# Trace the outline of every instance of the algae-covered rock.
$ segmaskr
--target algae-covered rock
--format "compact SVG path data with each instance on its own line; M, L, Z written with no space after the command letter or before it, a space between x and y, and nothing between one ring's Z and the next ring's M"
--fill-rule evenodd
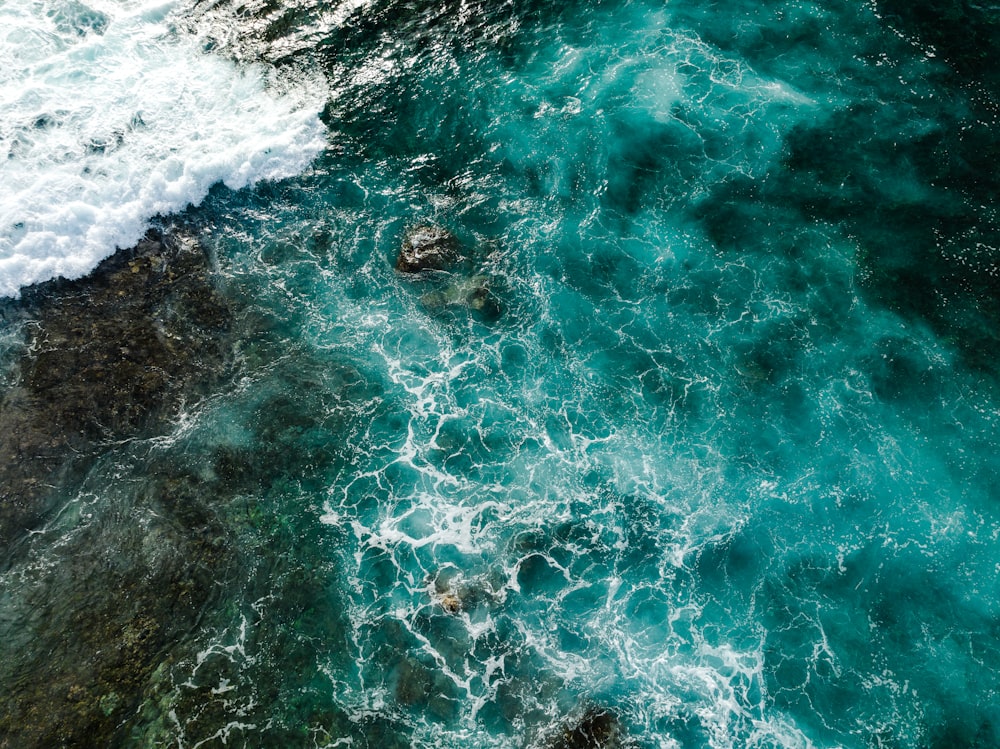
M88 473L131 441L165 433L184 405L195 402L229 376L231 307L214 286L210 265L200 245L188 235L151 233L135 247L108 258L88 277L72 281L59 279L25 289L20 300L3 302L0 314L12 328L24 331L24 346L0 397L0 569L18 577L18 585L7 592L0 628L0 748L122 745L121 730L136 708L143 686L168 649L193 628L231 561L227 531L207 504L212 496L198 477L167 465L127 479L122 468L109 485L103 468L96 471L94 487L86 487ZM101 494L101 510L79 515L82 496Z

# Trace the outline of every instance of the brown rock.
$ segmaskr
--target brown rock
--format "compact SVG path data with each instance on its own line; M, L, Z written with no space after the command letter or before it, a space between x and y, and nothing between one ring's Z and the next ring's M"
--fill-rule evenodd
M450 232L436 225L422 224L413 227L406 232L395 266L398 271L406 273L418 273L426 271L450 271L461 265L463 260L458 241Z

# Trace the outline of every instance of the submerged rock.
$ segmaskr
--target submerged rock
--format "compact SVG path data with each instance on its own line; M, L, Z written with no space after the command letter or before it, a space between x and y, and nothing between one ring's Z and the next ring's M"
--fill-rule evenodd
M589 705L580 716L567 722L560 731L547 745L547 749L618 749L624 746L624 734L617 715L607 708Z
M89 277L72 281L56 280L24 290L21 300L2 303L0 315L26 332L23 353L0 400L0 567L18 569L20 584L8 592L0 648L0 747L106 746L122 744L121 728L136 708L143 687L167 647L191 631L232 561L226 530L208 503L213 495L198 477L162 464L143 474L87 488L87 475L107 454L124 449L128 441L164 433L183 405L196 400L229 376L232 308L213 286L209 262L198 243L185 235L151 233L135 247L105 260ZM45 523L79 492L99 495L115 509L84 517L69 535Z
M233 313L211 282L209 264L199 244L187 236L151 233L134 248L120 252L103 262L88 278L71 281L59 279L25 289L21 300L5 304L3 316L21 323L29 335L13 386L0 397L0 559L17 539L43 522L58 502L50 488L78 472L111 441L157 434L177 415L182 404L196 399L218 383L228 370L232 349L227 333Z
M437 668L410 657L403 657L393 671L392 677L395 681L394 695L399 704L416 710L426 716L442 722L454 720L458 712L459 695L453 682Z
M162 464L154 467L155 478L132 477L121 486L123 498L134 491L132 514L91 523L62 538L58 549L44 550L45 564L26 564L18 589L11 591L4 612L17 624L13 638L26 640L20 646L9 637L0 646L0 747L37 748L127 745L123 738L151 675L168 650L191 631L229 573L234 556L227 531L207 502L212 495L199 479Z
M422 304L431 309L457 305L466 307L478 317L485 320L496 320L501 314L501 303L491 289L491 280L487 275L478 274L470 277L461 277L444 287L427 293L421 296Z
M438 226L429 224L422 224L413 227L406 232L395 266L398 271L406 273L420 273L426 271L449 271L458 268L463 261L458 240L448 231Z

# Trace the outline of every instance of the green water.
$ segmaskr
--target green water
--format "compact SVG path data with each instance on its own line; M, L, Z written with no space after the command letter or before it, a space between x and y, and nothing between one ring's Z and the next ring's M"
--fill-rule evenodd
M364 6L340 25L320 23L309 6L284 29L329 80L329 149L302 177L235 193L219 188L184 218L200 227L224 293L240 307L237 374L231 384L190 407L167 436L108 448L45 531L30 538L31 558L5 573L5 606L19 612L37 598L74 607L70 552L92 542L129 561L156 557L156 492L211 508L187 525L226 540L230 552L194 626L172 638L147 680L122 742L129 746L556 747L562 722L594 706L614 712L626 747L998 747L1000 624L995 279L995 177L988 169L993 89L866 3L726 2ZM411 278L392 267L408 227L441 225L460 240L472 269ZM487 283L497 310L489 315L465 303L468 288Z

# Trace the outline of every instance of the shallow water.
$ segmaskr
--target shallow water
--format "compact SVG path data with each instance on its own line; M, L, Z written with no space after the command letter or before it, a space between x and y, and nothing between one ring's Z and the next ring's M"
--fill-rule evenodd
M135 570L175 548L156 534L160 485L188 487L166 506L202 506L211 519L180 523L225 537L229 551L196 621L163 643L116 740L126 746L561 746L562 726L597 708L617 715L618 742L643 747L995 747L998 676L997 413L992 185L967 149L984 117L982 86L870 4L597 4L216 6L177 17L216 57L273 64L277 79L310 67L327 81L327 147L301 175L236 191L219 185L183 216L210 252L221 290L240 311L236 378L188 408L166 434L109 446L81 483L66 488L63 511L30 539L30 555L4 573L7 631L31 632L30 600L79 606L59 588L79 546L99 540ZM459 271L411 277L392 268L406 229L426 223L448 228L469 258ZM470 304L473 289L488 290L488 308Z

